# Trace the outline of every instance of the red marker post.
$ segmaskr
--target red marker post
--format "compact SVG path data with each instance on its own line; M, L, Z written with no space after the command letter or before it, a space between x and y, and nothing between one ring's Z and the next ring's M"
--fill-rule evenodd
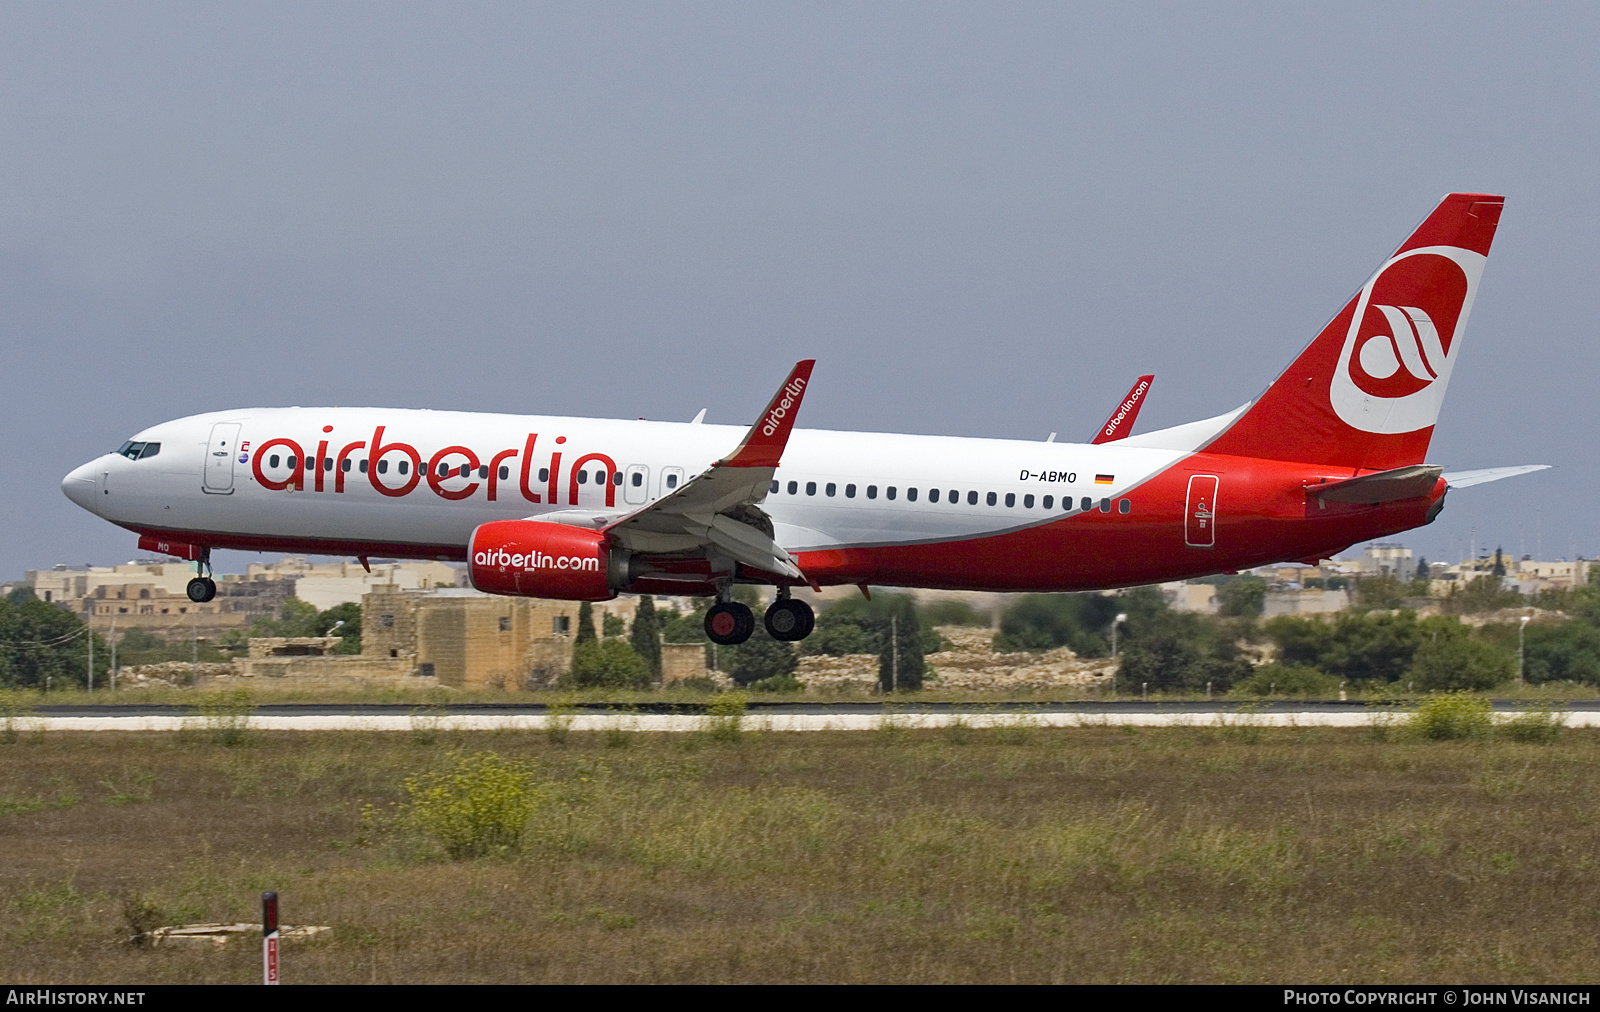
M263 957L264 985L279 985L279 945L278 894L274 891L262 893L263 919Z

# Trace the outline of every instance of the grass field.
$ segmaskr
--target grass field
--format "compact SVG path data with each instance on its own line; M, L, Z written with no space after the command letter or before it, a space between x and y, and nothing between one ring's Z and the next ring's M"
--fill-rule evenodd
M279 890L285 923L333 925L331 938L284 944L287 982L971 982L1244 981L1569 982L1599 977L1600 733L1572 730L1546 745L1494 740L1431 742L1361 730L1232 727L967 730L645 735L619 728L591 734L439 733L421 719L412 733L249 733L229 747L215 728L175 734L25 732L0 747L0 978L8 982L250 982L259 979L259 940L204 950L129 945L134 929L174 922L255 920L261 889ZM404 814L406 777L451 768L452 754L486 752L532 767L534 809L519 847L456 861Z

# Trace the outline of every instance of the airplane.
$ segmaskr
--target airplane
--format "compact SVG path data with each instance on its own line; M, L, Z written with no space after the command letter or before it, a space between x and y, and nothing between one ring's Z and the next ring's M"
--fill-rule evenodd
M1142 434L1128 434L1151 377L1142 377L1090 444L801 429L794 426L815 362L799 361L750 428L692 423L378 408L252 408L199 414L153 426L66 476L61 488L72 502L139 535L140 548L197 563L187 594L198 603L215 596L210 554L219 549L466 561L472 586L492 594L593 601L643 593L712 596L705 632L717 644L743 643L756 628L753 610L731 598L734 584L776 587L762 620L771 637L794 642L811 633L815 615L793 588L845 585L1039 592L1104 590L1232 572L1287 560L1314 564L1358 543L1431 523L1449 491L1543 468L1532 464L1449 474L1425 457L1503 205L1502 196L1452 192L1442 201L1278 377L1255 400L1215 417Z

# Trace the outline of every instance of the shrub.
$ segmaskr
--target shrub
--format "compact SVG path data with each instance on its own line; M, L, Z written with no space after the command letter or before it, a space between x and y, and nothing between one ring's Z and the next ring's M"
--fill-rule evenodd
M1497 732L1512 741L1523 743L1544 744L1552 743L1559 738L1569 716L1564 710L1557 710L1548 705L1522 709L1512 718L1497 728Z
M804 685L791 675L784 674L763 679L751 683L748 687L751 691L762 692L804 692Z
M1492 727L1492 705L1487 699L1457 692L1434 695L1425 700L1412 715L1407 725L1408 730L1420 737L1431 740L1460 740L1485 737Z
M1116 599L1096 594L1036 594L1024 596L1002 614L999 633L995 638L995 649L1003 651L1042 651L1066 646L1082 657L1103 657L1110 652L1109 633L1111 624L1121 607Z
M248 690L243 689L219 691L202 699L197 708L202 728L207 732L213 742L230 747L246 743L255 707Z
M1231 694L1247 696L1265 696L1271 694L1316 697L1328 697L1338 692L1340 680L1309 665L1270 663L1256 667L1249 676L1234 686Z
M744 718L747 710L748 698L744 692L735 691L717 694L708 701L704 729L711 739L728 743L737 743L742 739Z
M531 763L519 760L507 760L489 751L472 754L450 753L448 769L406 778L403 786L410 800L405 810L412 824L437 840L451 858L459 859L518 850L526 823L541 799Z
M953 599L945 599L926 602L920 606L922 622L928 626L946 625L986 627L991 625L991 615L981 612L965 601Z
M602 640L591 639L578 642L574 645L571 668L567 680L570 685L581 688L621 688L644 689L651 685L649 668L645 659L639 656L627 641L617 638Z

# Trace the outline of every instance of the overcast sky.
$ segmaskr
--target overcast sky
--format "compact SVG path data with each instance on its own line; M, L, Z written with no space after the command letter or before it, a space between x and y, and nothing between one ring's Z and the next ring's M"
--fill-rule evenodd
M1454 469L1542 461L1559 470L1453 493L1437 523L1400 539L1434 560L1455 560L1469 545L1599 556L1596 321L1600 316L1600 8L1594 5L1344 4L295 4L0 5L0 393L10 436L0 442L0 581L56 562L108 564L133 558L135 537L76 508L59 493L60 476L150 423L200 411L250 405L361 404L608 416L749 422L797 357L819 359L801 425L1005 437L1087 439L1139 372L1157 374L1140 431L1220 413L1256 395L1448 190L1504 192L1508 202L1429 458ZM219 552L219 571L237 570L256 556Z

